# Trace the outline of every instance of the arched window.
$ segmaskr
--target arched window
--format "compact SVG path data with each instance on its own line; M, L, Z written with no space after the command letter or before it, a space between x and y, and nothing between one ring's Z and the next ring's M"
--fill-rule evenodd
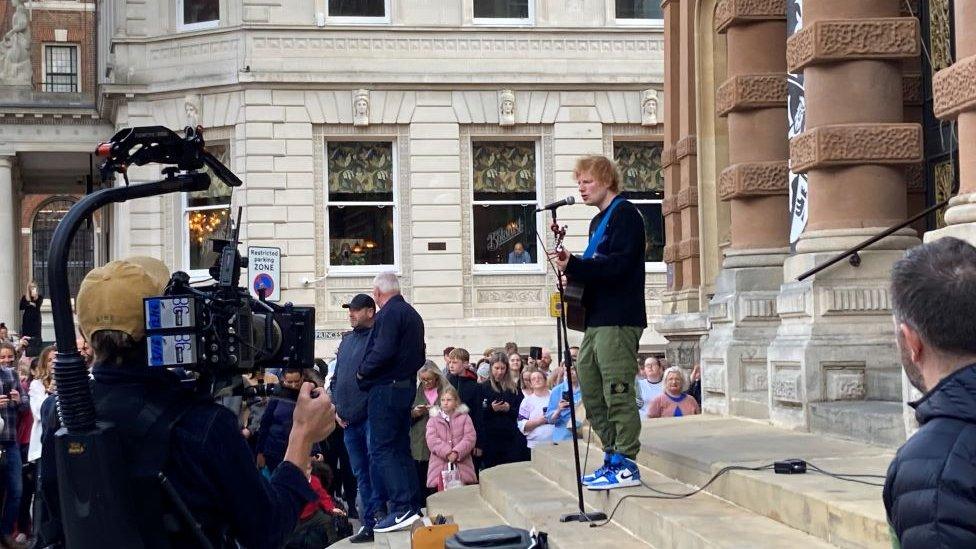
M51 241L56 227L77 200L69 197L55 197L42 204L34 216L31 235L32 247L32 279L37 282L40 293L47 298L50 294L48 283L48 257ZM68 256L68 279L72 297L76 296L81 283L86 273L94 267L94 240L93 229L89 223L83 223L73 239Z

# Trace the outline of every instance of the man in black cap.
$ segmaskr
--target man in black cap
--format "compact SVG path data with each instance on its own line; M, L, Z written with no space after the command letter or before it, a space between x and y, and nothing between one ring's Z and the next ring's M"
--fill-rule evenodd
M363 507L359 514L362 525L358 533L350 538L350 543L362 543L373 542L373 530L378 512L385 514L385 499L378 494L381 483L372 483L368 450L369 429L367 419L367 405L368 391L361 390L357 382L356 373L364 357L367 342L373 325L376 308L373 298L365 294L358 294L341 307L348 309L352 330L344 333L339 346L330 389L336 407L338 424L344 429L343 437Z

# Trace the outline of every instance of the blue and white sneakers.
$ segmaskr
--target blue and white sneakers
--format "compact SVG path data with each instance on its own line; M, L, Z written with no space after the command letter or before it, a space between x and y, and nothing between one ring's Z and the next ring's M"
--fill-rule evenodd
M602 469L604 473L600 476L594 476L602 470L596 470L593 474L583 478L583 484L590 490L609 490L619 488L632 487L641 485L639 469L635 462L619 454L613 453ZM587 482L587 478L592 476L596 477Z
M603 465L592 473L585 475L580 480L585 487L597 479L605 475L611 464L612 459L615 454L611 453L605 453Z
M414 522L421 519L421 513L415 510L407 510L402 512L391 512L384 518L377 522L373 529L374 532L383 533L396 531L410 528Z

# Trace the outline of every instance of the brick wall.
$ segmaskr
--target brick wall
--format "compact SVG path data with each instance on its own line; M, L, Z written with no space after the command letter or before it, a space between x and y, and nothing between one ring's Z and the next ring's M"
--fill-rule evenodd
M31 53L34 87L35 91L43 91L43 44L56 44L55 29L63 29L67 31L67 40L60 44L69 45L79 45L79 79L82 93L94 101L95 93L95 13L91 11L68 11L34 10L32 20L32 49Z

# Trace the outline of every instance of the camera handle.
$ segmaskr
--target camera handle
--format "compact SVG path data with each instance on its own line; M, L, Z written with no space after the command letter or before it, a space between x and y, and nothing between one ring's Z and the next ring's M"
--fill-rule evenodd
M62 427L55 435L55 450L57 462L61 517L67 547L82 549L109 547L142 548L143 544L139 533L127 518L128 514L124 479L117 472L123 469L118 435L112 424L96 421L95 406L85 362L77 349L70 292L67 275L67 262L70 245L79 227L98 209L108 204L178 192L204 191L210 186L210 175L200 172L177 174L168 171L166 179L151 183L104 189L84 197L67 213L54 232L48 259L48 276L57 345L54 374L58 389L58 412Z

